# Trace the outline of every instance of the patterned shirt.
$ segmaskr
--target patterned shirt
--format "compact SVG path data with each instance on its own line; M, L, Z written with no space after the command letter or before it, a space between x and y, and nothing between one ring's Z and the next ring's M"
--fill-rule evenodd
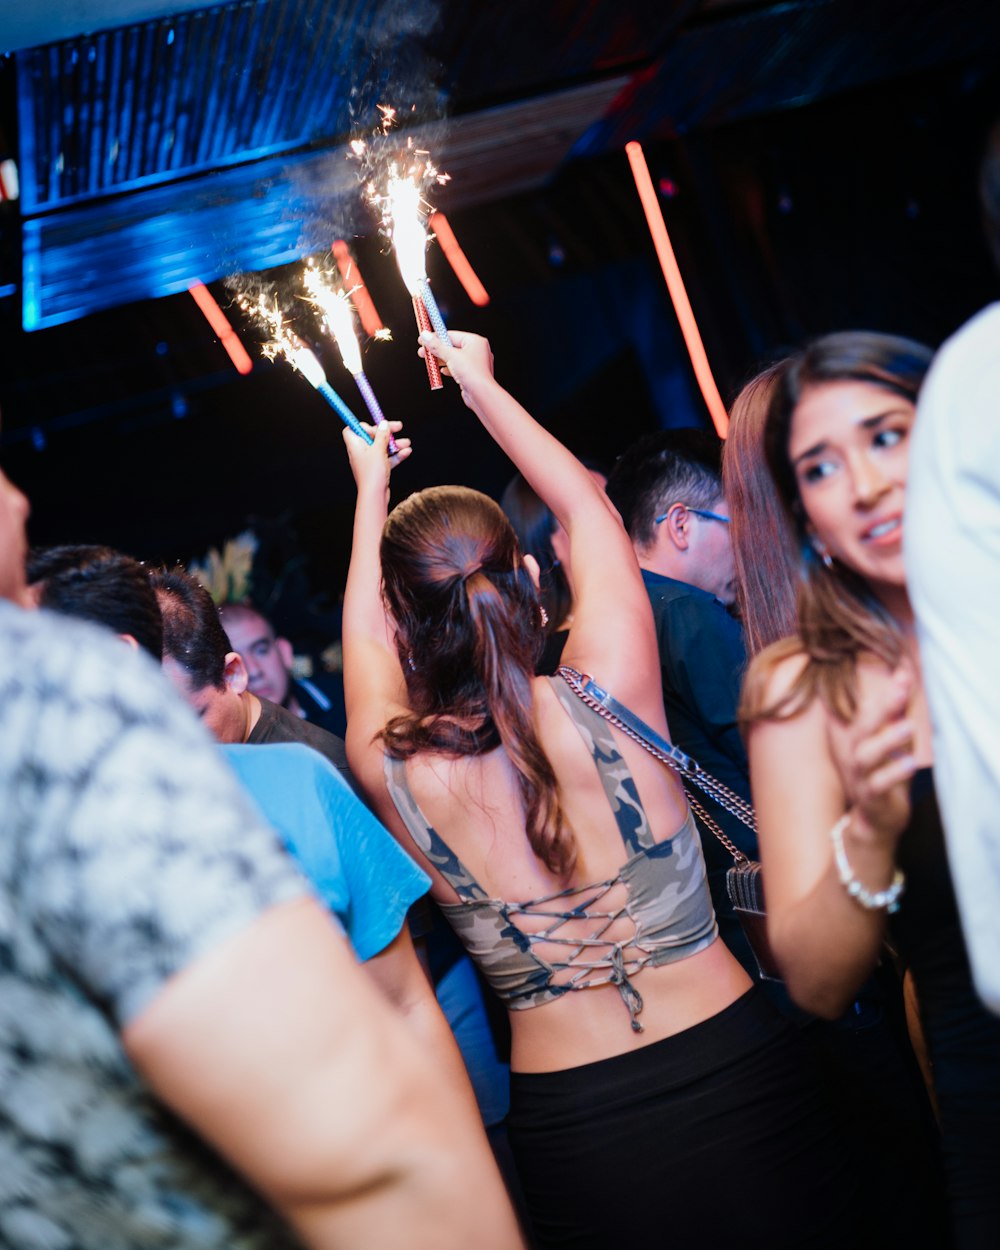
M251 923L262 911L309 888L222 763L203 730L174 696L150 660L91 626L0 602L0 1244L24 1250L273 1250L298 1244L255 1193L150 1094L124 1054L119 1031L149 1005L169 977Z

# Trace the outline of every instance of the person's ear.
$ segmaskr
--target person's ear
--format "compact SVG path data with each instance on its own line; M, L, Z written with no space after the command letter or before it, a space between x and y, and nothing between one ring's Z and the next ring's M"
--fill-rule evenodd
M289 640L279 637L275 639L275 645L284 668L290 673L293 671L294 654L293 647Z
M139 644L136 638L131 633L121 633L119 636L121 640L134 649L138 651L139 649Z
M532 554L525 553L522 558L524 566L536 590L540 590L540 567L536 558Z
M690 530L691 518L687 508L682 504L673 504L668 510L665 518L658 528L665 530L668 540L679 550L684 551L688 549L690 541Z
M240 695L247 690L249 681L246 666L241 656L235 652L229 652L226 656L223 676L226 687L230 692Z

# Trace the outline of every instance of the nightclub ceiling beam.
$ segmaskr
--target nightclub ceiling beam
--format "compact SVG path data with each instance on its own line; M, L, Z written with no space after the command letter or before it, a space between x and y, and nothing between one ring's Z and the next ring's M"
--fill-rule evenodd
M34 3L6 4L0 8L0 52L13 52L100 31L155 19L190 10L209 8L226 0L34 0Z

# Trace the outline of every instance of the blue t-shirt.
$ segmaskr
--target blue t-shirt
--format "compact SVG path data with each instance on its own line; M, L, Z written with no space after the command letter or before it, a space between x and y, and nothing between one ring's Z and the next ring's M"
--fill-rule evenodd
M382 951L400 932L411 904L429 890L430 880L351 790L323 756L300 743L264 745L227 745L222 750L269 823L275 828L324 903L339 918L359 958L366 960Z

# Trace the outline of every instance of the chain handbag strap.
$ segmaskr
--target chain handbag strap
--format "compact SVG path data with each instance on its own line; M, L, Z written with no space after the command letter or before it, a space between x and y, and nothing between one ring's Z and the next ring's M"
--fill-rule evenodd
M749 862L746 855L738 849L691 791L693 784L756 834L756 820L752 806L707 772L694 760L664 738L586 675L563 664L557 672L582 702L661 762L673 768L686 784L685 788L690 806L698 817L739 864Z

